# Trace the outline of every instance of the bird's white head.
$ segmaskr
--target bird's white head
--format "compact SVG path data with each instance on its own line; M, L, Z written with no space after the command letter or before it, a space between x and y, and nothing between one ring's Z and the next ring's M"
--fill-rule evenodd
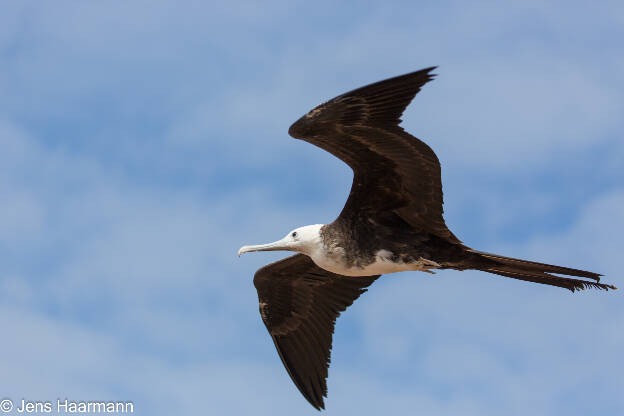
M244 246L239 249L238 256L246 252L259 251L274 251L278 250L298 252L309 255L321 245L320 230L323 224L316 224L297 228L289 232L285 237L280 240L267 244Z

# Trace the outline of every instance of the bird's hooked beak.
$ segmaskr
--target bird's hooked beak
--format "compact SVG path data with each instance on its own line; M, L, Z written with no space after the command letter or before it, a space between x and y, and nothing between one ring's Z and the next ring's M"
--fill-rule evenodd
M266 244L245 246L241 247L238 252L238 256L244 253L248 252L261 251L265 251L292 250L290 242L286 238L270 243Z

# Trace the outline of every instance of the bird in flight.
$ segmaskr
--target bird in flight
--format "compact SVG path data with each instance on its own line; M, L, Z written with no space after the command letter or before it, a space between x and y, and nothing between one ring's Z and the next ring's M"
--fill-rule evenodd
M561 287L573 291L587 288L616 289L613 285L599 283L601 274L576 269L523 260L475 250L463 244L447 227L443 218L443 199L439 161L431 147L399 127L402 113L424 84L433 79L431 67L355 89L316 107L295 122L289 129L290 135L326 150L350 166L354 175L351 190L343 210L333 223L301 226L274 243L241 247L238 254L254 251L284 250L298 253L263 267L255 273L254 284L258 293L260 314L272 338L278 353L293 382L312 406L319 410L323 408L335 319L349 306L382 274L413 270L432 273L435 269L479 270L515 279ZM584 279L566 278L559 275L579 277Z

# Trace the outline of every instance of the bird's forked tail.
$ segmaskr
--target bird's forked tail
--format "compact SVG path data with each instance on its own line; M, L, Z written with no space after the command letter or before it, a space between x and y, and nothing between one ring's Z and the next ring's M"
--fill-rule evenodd
M484 262L479 261L479 266L475 267L480 270L511 278L532 282L556 286L568 289L572 291L593 288L605 290L618 290L615 286L607 284L599 283L601 274L570 268L517 259L489 253L479 251L470 249L469 251L479 256ZM590 281L557 276L550 273L580 277L596 280Z

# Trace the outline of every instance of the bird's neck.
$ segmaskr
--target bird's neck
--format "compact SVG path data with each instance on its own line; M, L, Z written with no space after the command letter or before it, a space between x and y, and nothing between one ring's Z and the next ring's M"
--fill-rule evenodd
M326 270L333 271L334 268L344 263L344 257L345 251L330 225L319 226L318 232L318 236L310 247L310 251L306 253L318 266Z

